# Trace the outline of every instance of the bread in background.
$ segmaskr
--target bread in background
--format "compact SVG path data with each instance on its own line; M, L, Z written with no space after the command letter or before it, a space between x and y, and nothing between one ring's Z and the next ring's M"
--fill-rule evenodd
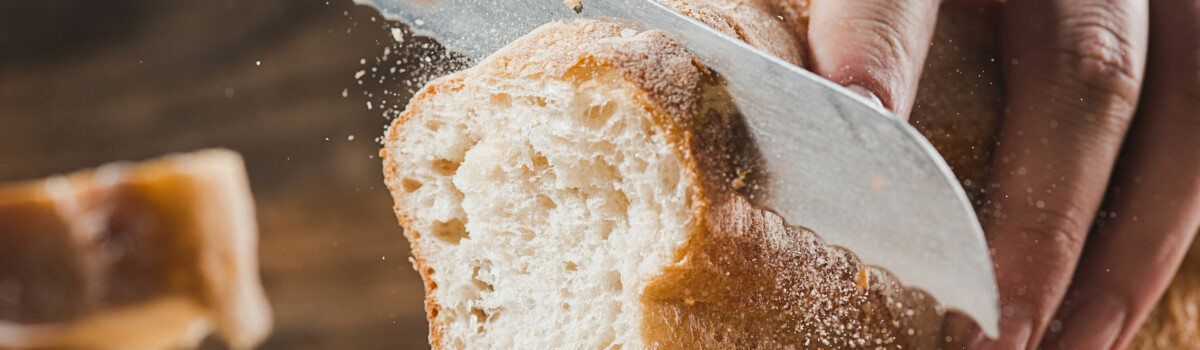
M93 170L0 187L0 349L86 348L91 349L176 349L196 346L202 338L216 331L235 349L249 349L261 342L270 333L271 315L258 278L255 212L241 157L229 150L206 150L193 153L173 155L141 163L112 163Z

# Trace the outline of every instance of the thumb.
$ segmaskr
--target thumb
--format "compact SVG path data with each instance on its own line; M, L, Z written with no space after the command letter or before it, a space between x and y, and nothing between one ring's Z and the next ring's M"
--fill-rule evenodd
M876 99L902 119L908 119L936 21L940 0L812 0L810 8L810 22L809 33L815 72L833 81Z

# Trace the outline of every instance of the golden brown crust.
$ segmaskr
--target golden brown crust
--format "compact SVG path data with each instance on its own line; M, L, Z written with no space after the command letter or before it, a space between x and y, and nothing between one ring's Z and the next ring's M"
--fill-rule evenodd
M741 116L722 85L719 76L698 66L696 70L702 74L698 105L679 127L683 132L677 142L702 188L700 220L704 223L675 254L675 263L648 284L641 297L644 309L643 334L650 348L681 349L706 348L843 348L866 345L911 348L932 348L941 317L923 293L906 290L888 275L860 264L857 258L844 251L824 244L815 234L800 227L787 226L779 216L752 206L762 174L758 154Z
M686 161L692 178L694 215L701 224L674 256L679 262L667 268L667 273L651 281L641 299L645 306L643 335L654 348L739 347L807 346L805 341L826 341L830 346L847 345L852 341L878 341L882 344L924 344L929 324L915 325L935 314L926 301L916 307L907 298L914 297L881 273L871 273L870 286L860 287L855 278L864 267L846 253L826 247L815 235L798 228L788 228L773 214L753 208L742 196L752 196L760 171L755 171L756 153L736 108L724 90L719 77L694 61L689 54L664 36L653 32L635 35L612 24L590 21L579 21L569 24L550 24L515 42L472 69L436 81L413 99L408 110L395 121L384 144L394 145L405 123L427 100L444 91L460 88L464 80L491 78L587 79L597 74L616 73L645 93L630 97L640 100ZM431 342L435 348L443 348L444 325L438 320L439 306L433 295L435 286L419 245L413 244L414 265L425 279ZM394 197L404 195L397 172L399 165L384 152L385 174ZM419 237L402 207L395 209L411 243Z
M645 291L642 298L646 312L644 333L652 348L673 349L775 349L779 348L840 349L869 345L891 348L931 348L941 319L923 294L904 290L888 276L862 265L850 253L824 245L815 234L801 228L786 226L777 215L752 207L742 196L731 196L708 211L706 230L688 242L678 263L669 267Z
M761 50L802 67L808 63L808 53L806 48L807 28L807 18L804 14L807 7L807 0L661 0L659 1L695 19Z
M429 341L432 349L441 349L445 348L442 342L445 325L439 321L440 306L434 294L437 285L432 276L436 271L427 264L420 246L415 243L421 234L412 228L412 221L407 214L399 205L399 198L404 192L399 186L401 176L398 172L399 167L396 161L386 152L389 148L385 147L379 151L384 164L383 169L387 187L396 200L393 210L396 215L400 225L404 228L403 233L410 244L410 261L413 265L414 270L418 271L423 281L425 296L424 306L429 324ZM411 99L405 112L398 116L389 127L384 144L397 144L399 131L411 117L415 106L419 106L427 100L433 98L441 91L460 87L462 78L456 74L433 81Z

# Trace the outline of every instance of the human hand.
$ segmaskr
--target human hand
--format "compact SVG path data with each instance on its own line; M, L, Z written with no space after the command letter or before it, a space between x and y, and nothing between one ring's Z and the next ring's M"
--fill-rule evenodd
M1032 348L1097 349L1124 348L1168 285L1200 225L1200 0L1009 0L1003 6L1002 37L1008 99L983 219L996 267L1002 310L1001 339L987 341L977 330L966 341L971 349L1019 349ZM936 18L940 0L812 0L810 33L815 71L835 81L871 94L903 119L909 114Z

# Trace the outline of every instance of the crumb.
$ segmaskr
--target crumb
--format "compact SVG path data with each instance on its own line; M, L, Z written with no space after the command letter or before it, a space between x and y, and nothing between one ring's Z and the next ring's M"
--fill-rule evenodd
M861 290L865 290L870 288L870 275L868 270L864 267L860 269L860 270L855 279L857 287Z
M577 13L580 13L583 9L583 5L582 0L564 0L564 4L572 9Z
M738 171L738 177L733 180L732 184L733 190L738 190L745 187L746 185L745 179L747 174L749 173L749 169L744 171Z
M685 304L690 306L695 304L695 300L692 298L689 297L684 299Z
M399 28L391 28L391 34L394 40L399 43L405 43L404 38L402 30Z

